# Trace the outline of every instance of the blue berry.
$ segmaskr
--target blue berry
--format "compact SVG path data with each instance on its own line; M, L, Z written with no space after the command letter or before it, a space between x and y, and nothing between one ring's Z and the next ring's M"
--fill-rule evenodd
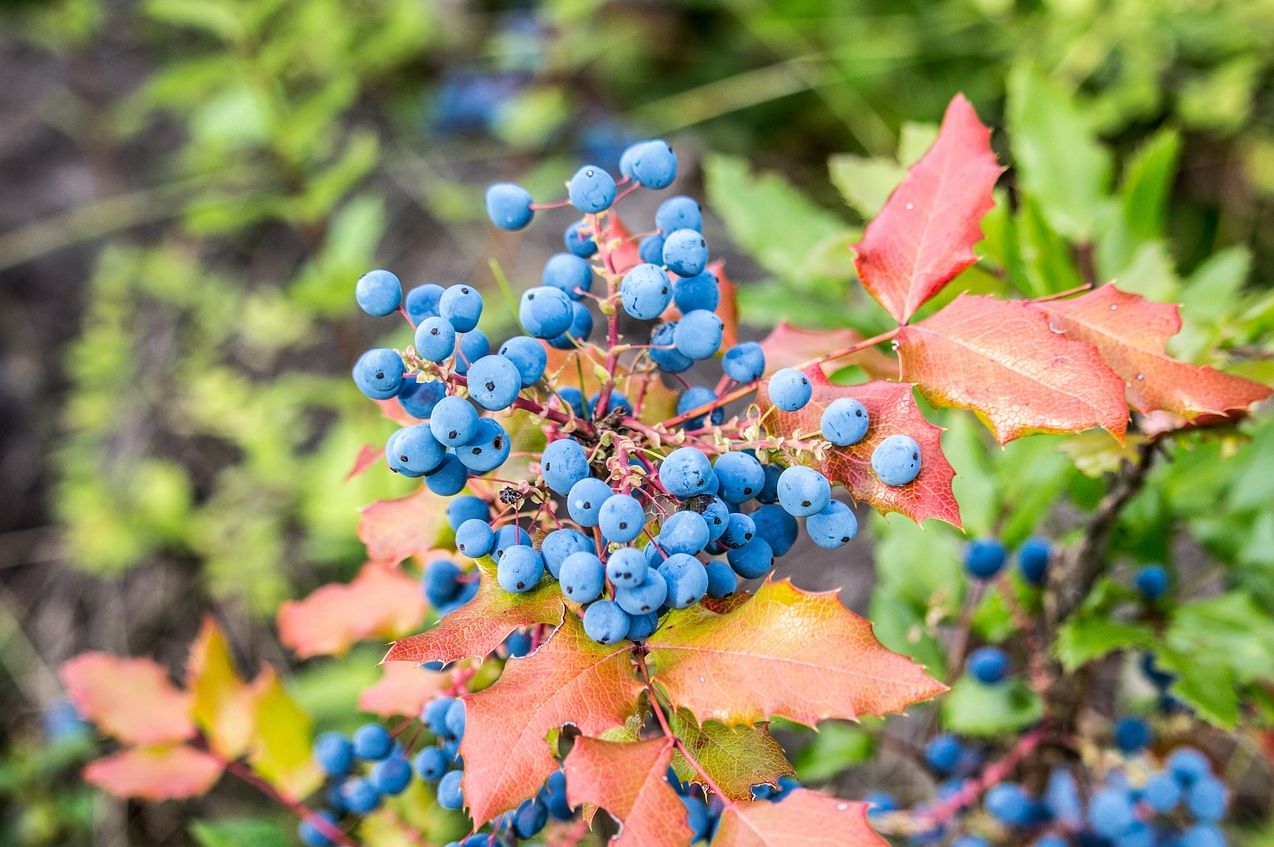
M648 564L643 553L631 547L620 547L611 552L606 563L606 578L617 588L629 588L638 586L645 581L648 569Z
M658 615L653 612L641 615L629 615L629 627L626 635L627 639L634 641L643 641L651 635L658 629L659 623Z
M683 553L672 553L657 571L667 584L667 601L673 608L686 608L698 602L707 591L708 579L706 571L702 563L694 556Z
M413 325L417 326L427 318L439 316L438 308L440 298L444 290L440 285L430 283L417 286L408 291L404 299L403 307L406 311Z
M352 372L355 384L363 394L371 399L378 400L390 399L397 394L403 381L404 367L401 357L394 350L386 348L374 348L363 353L354 365Z
M324 833L328 830L317 823L318 818L324 820L335 829L338 818L336 814L329 810L325 810L311 815L300 822L298 826L298 836L306 847L330 847L334 842Z
M967 545L964 556L964 564L967 571L974 577L984 580L989 580L995 577L1003 567L1005 560L1005 549L999 541L994 539L978 539Z
M779 479L778 488L779 502L783 509L795 517L808 517L822 511L830 503L831 485L823 474L813 469L802 466L793 466L783 471Z
M334 732L325 732L318 737L314 746L314 756L317 763L328 776L335 777L342 777L349 773L354 763L354 752L352 743L344 735Z
M681 393L676 403L676 413L680 415L717 400L717 395L711 389L703 386L692 386ZM683 427L688 430L700 429L704 424L704 416L699 416L685 420ZM724 419L724 409L719 407L710 413L710 420L713 425L720 425Z
M368 779L360 777L355 777L345 781L342 786L340 792L341 799L347 809L352 813L358 815L366 815L373 811L379 806L381 799L380 794Z
M1008 669L1008 659L1003 651L995 647L985 646L975 650L970 654L967 664L969 671L974 678L985 684L995 684L1001 682L1006 676Z
M576 552L586 551L596 554L596 546L593 540L577 530L570 528L562 528L549 533L544 539L541 546L541 552L548 570L555 578L559 578L560 568L567 557Z
M728 563L718 560L714 560L707 563L705 567L707 578L707 586L706 593L713 598L721 599L734 593L738 584L738 578L736 573Z
M522 327L528 334L538 338L551 338L567 331L570 327L574 314L569 297L561 290L546 285L529 289L523 293L519 307L519 320Z
M458 741L463 739L466 721L466 710L464 700L454 699L449 705L445 714L444 719L448 737Z
M835 549L852 540L856 535L858 527L856 518L849 506L837 500L831 500L823 510L807 518L806 523L807 533L816 545L825 549Z
M437 782L445 773L449 763L443 751L436 747L427 747L418 754L414 761L415 770L422 780L429 782Z
M1035 805L1024 789L1016 783L1006 782L994 786L985 794L984 806L991 815L1008 826L1021 827L1031 823L1035 815Z
M514 336L506 341L499 349L499 354L510 360L519 372L522 387L528 387L538 382L547 367L547 352L538 340L525 336Z
M454 368L456 372L463 375L467 373L470 365L490 352L490 344L488 338L481 330L473 329L463 334L459 339L457 345L457 352L454 362Z
M604 211L610 207L616 197L616 187L614 179L603 169L592 165L584 165L573 175L567 186L569 200L572 206L584 213L598 213Z
M707 264L709 253L706 239L698 231L690 229L681 229L665 234L662 256L664 265L678 275L684 277L693 277L703 272Z
M629 627L629 618L617 603L609 600L599 600L590 604L583 615L583 626L588 637L594 641L603 644L613 644L625 638Z
M427 703L422 711L421 720L428 728L431 733L440 738L447 736L446 722L446 715L454 698L448 697L438 697Z
M531 544L531 537L527 531L515 523L503 525L495 533L494 558L498 561L507 549L514 546L527 546Z
M673 282L673 300L678 309L684 313L699 310L714 311L720 303L720 287L716 276L710 271L705 271L697 275L679 278Z
M682 195L677 195L669 198L661 203L655 214L655 226L661 233L668 233L681 229L702 230L703 221L700 206L693 198Z
M586 259L597 253L598 246L592 235L584 232L585 226L585 221L574 221L565 231L563 240L566 248L572 254L581 258Z
M771 402L781 410L789 412L798 411L810 401L812 394L812 386L807 375L794 368L784 368L771 375L768 384L768 392Z
M599 516L603 505L614 493L607 483L592 477L586 477L573 484L567 496L567 506L571 519L582 526L591 528L598 525Z
M562 592L570 599L578 603L585 604L597 599L605 587L605 569L600 559L591 552L578 552L571 555L561 564L559 576Z
M894 795L886 791L870 791L862 800L869 806L868 815L893 812L899 809L898 801Z
M721 318L713 312L705 310L695 310L682 316L675 327L673 337L676 348L682 354L694 360L703 360L715 355L722 343L724 328Z
M467 285L451 285L445 289L439 300L439 315L450 322L456 331L464 333L473 330L477 325L483 311L483 298L477 290Z
M431 604L436 607L440 607L454 600L461 588L461 582L464 572L452 562L444 559L430 561L425 569L424 578L424 591Z
M691 839L692 843L706 840L709 836L712 823L712 818L708 806L704 801L694 796L681 796L681 800L687 811L687 823L691 832Z
M668 597L668 584L657 570L649 569L644 580L636 587L617 587L615 594L615 602L622 610L630 615L643 615L657 611Z
M755 525L752 518L748 515L736 512L729 515L726 528L720 538L721 543L728 548L735 549L742 547L753 539L755 532Z
M619 290L621 303L628 315L640 320L651 320L662 314L672 300L672 284L663 269L653 264L643 263L635 266L626 273L621 281Z
M671 146L662 140L651 140L637 143L624 152L629 170L625 175L630 176L644 187L657 190L665 188L674 181L677 173L677 158ZM621 158L621 173L625 163L625 158Z
M658 265L663 263L662 255L664 239L661 235L655 234L641 238L638 247L638 255L642 262Z
M462 787L462 770L453 770L446 773L440 780L437 791L437 802L442 808L457 811L463 808L464 802Z
M588 292L591 287L593 272L586 260L571 253L557 253L552 256L544 266L542 277L542 285L559 289L574 301L581 298L580 292Z
M1173 843L1170 847L1226 847L1227 842L1225 836L1215 826L1208 824L1198 824L1183 831L1177 842Z
M740 547L729 549L727 553L727 559L730 565L741 578L752 579L762 577L772 569L773 565L774 552L767 540L755 536Z
M430 362L441 362L450 357L455 351L456 331L451 322L439 316L432 316L424 319L415 330L414 343L417 354Z
M951 847L990 847L989 842L981 836L966 834L960 836L953 841Z
M613 542L626 543L635 539L643 530L645 523L645 512L640 502L630 495L617 494L605 500L599 513L598 525L606 539Z
M708 529L710 541L715 541L720 538L727 528L730 513L730 509L723 500L714 496L705 501L704 498L698 498L691 505L702 517Z
M1117 747L1126 754L1134 753L1144 748L1151 741L1151 731L1149 725L1143 720L1137 717L1125 716L1117 720L1114 727L1114 737Z
M1178 782L1188 786L1209 773L1211 769L1209 762L1203 754L1191 747L1182 747L1173 751L1168 758L1167 763L1168 770Z
M729 377L737 382L744 383L749 383L760 378L764 372L766 359L763 348L755 342L744 342L731 347L724 355L722 361L723 372Z
M565 773L559 770L551 774L546 781L544 786L540 791L552 817L558 820L569 820L573 815L573 811L567 800Z
M679 373L689 369L695 362L675 348L675 337L678 321L672 321L667 323L660 324L653 328L651 334L649 356L659 369L666 373Z
M433 435L428 424L422 423L402 428L394 437L394 452L397 464L408 472L414 475L423 475L437 468L441 462L444 454L443 447Z
M765 483L760 492L755 496L758 502L764 504L774 504L778 503L777 485L782 472L785 468L778 464L772 463L762 465L765 472Z
M358 728L354 734L352 744L354 755L360 759L368 761L375 761L383 759L389 755L393 746L393 739L385 728L378 724L368 723Z
M589 476L589 467L587 457L581 445L571 437L556 440L547 445L541 456L541 474L549 488L558 495L566 496L577 482Z
M522 630L518 630L511 633L505 639L504 644L508 652L509 658L521 658L530 654L532 650L532 638L529 631Z
M463 446L458 448L456 455L464 466L474 473L487 473L501 466L507 459L511 451L511 441L506 431L498 421L490 418L480 418L473 438Z
M485 521L491 517L490 508L486 502L479 497L472 495L466 495L454 498L447 503L446 512L448 524L454 532L467 520L477 518Z
M533 199L530 193L520 186L512 183L495 183L488 188L486 194L486 206L488 215L493 224L499 228L512 231L524 228L531 222L535 211L531 208Z
M499 411L507 408L513 403L521 389L521 375L516 366L508 358L498 355L487 355L473 363L467 376L470 397L487 411Z
M1225 785L1215 777L1209 775L1200 778L1191 785L1186 796L1186 806L1190 813L1198 822L1215 822L1224 817L1229 798L1229 792Z
M1038 536L1027 539L1017 551L1018 566L1023 578L1032 585L1042 585L1046 582L1047 569L1051 555L1051 543L1046 539Z
M948 734L941 734L936 736L927 743L924 751L926 760L933 769L939 774L946 775L953 773L960 763L964 752L963 746L957 738Z
M1166 569L1161 565L1148 565L1138 570L1134 579L1135 585L1144 598L1151 601L1158 599L1168 590L1168 575Z
M400 755L394 755L379 762L372 768L370 779L372 784L382 796L395 796L405 791L411 780L412 770L410 763Z
M468 470L455 455L450 453L445 455L439 466L433 471L425 475L426 486L432 493L442 496L451 496L460 492L464 487L468 478Z
M891 435L882 441L873 451L871 459L872 468L879 479L887 485L894 486L906 485L916 479L921 469L921 457L919 445L911 437L903 435Z
M659 543L664 552L669 554L676 553L693 555L702 551L709 541L709 529L702 515L692 511L679 511L666 519L659 533Z
M701 451L693 447L681 447L671 452L659 466L659 480L668 493L678 498L685 499L708 491L715 482L715 476L707 458Z
M403 380L397 395L398 404L411 416L420 419L428 419L437 403L446 395L446 383L439 381L431 381L421 382L413 378Z
M486 520L473 518L465 521L455 532L455 538L457 550L464 555L472 559L480 558L489 554L494 546L495 533Z
M1181 801L1183 792L1179 783L1169 773L1159 772L1151 776L1143 787L1141 793L1142 798L1152 809L1161 814L1167 814L1174 810Z
M460 447L474 438L478 431L479 417L472 404L464 398L452 395L441 399L435 406L429 421L429 428L434 438L442 444L451 447Z
M571 305L572 313L572 320L568 329L563 333L548 340L549 345L557 349L569 350L588 341L593 329L593 317L588 308L581 302L572 301Z
M547 806L534 798L523 802L518 808L513 818L513 828L519 838L528 839L538 834L547 824L549 814Z
M755 526L756 537L765 540L771 547L775 556L785 556L798 537L799 526L795 518L777 504L766 504L750 514Z
M507 548L499 561L497 569L497 581L508 593L525 593L535 588L541 580L544 568L541 554L532 547L525 545L514 545Z
M869 426L869 417L866 409L861 402L852 398L837 398L825 408L820 419L820 426L823 437L836 446L844 447L856 444L865 436Z
M398 277L387 270L373 270L360 277L356 284L356 301L364 312L372 316L386 316L397 310L402 302L402 288Z
M1089 825L1095 833L1104 838L1113 839L1123 835L1132 825L1136 819L1132 800L1127 790L1120 788L1104 788L1095 792L1090 800L1087 815Z

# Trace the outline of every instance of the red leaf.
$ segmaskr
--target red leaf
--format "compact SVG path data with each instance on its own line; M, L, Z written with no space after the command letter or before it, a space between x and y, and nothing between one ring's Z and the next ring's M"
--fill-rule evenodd
M465 762L463 793L473 819L480 824L532 797L557 766L545 737L551 731L571 723L585 735L596 736L621 725L636 709L636 698L642 687L635 675L628 642L605 647L588 639L575 615L569 615L557 633L537 652L525 658L508 660L500 679L488 689L466 697L467 719L461 750Z
M479 562L480 585L477 593L472 600L442 617L431 630L394 642L385 658L386 662L408 661L418 663L433 661L449 662L468 657L482 658L494 651L512 631L536 624L560 625L565 608L558 582L546 578L534 591L523 594L511 594L500 588L495 578L495 567L488 558Z
M426 703L443 693L450 687L450 679L447 675L406 663L391 663L383 665L382 679L361 692L357 707L362 711L384 716L418 716Z
M839 397L851 397L863 403L869 414L870 426L864 440L846 448L830 447L822 463L814 462L831 481L843 485L856 501L868 503L881 513L900 512L918 523L933 517L961 527L959 508L952 490L954 471L941 450L941 429L926 420L917 406L910 383L872 382L851 386L833 385L814 368L807 372L813 387L811 402L796 412L770 411L765 424L773 432L792 437L816 435L820 430L820 418L825 407ZM915 439L922 450L921 472L913 482L903 486L889 486L880 481L871 468L871 454L881 441L893 434L905 434ZM759 387L757 400L764 413L770 406L765 382Z
M114 755L93 761L86 766L83 774L86 781L118 797L125 798L137 798L149 801L190 798L204 794L218 781L224 767L216 757L184 745L127 749Z
M712 842L713 847L887 847L887 842L871 829L867 821L867 804L829 797L807 789L797 789L778 803L763 801L732 804L724 810Z
M856 719L865 715L883 715L900 711L911 704L934 696L947 689L910 659L885 649L875 638L870 622L844 608L836 592L806 593L786 581L767 581L748 602L721 616L698 606L673 612L648 642L656 679L661 682L675 706L688 708L701 722L711 719L730 724L752 724L778 714L809 726L830 718Z
M963 294L942 310L916 325L904 327L898 337L903 377L917 383L924 395L937 404L973 410L987 423L1001 445L1030 432L1072 433L1100 426L1122 442L1129 414L1122 380L1108 367L1095 347L1051 329L1045 314L1028 303Z
M368 564L350 584L330 584L320 588L302 600L284 602L277 619L281 642L300 657L341 654L357 641L374 637L389 639L419 627L425 615L426 604L418 581L396 569Z
M900 324L907 322L916 310L977 259L972 248L981 238L980 220L994 205L992 190L1002 170L990 146L990 129L980 123L970 103L960 94L948 105L939 136L927 153L913 166L875 219L868 224L862 241L854 247L857 272L865 288Z
M343 481L348 482L360 475L384 458L384 450L373 445L367 444L361 447L352 466L345 476Z
M366 546L370 561L374 563L392 565L414 556L423 557L436 548L439 536L445 525L445 512L446 498L435 494L422 486L418 492L397 499L378 501L363 509L359 518L358 535Z
M381 410L384 417L401 426L408 426L420 423L420 421L409 414L395 398L373 401Z
M576 739L564 763L568 798L571 807L589 803L604 808L623 824L619 835L610 842L617 847L680 847L689 843L692 834L687 823L687 809L666 779L673 748L672 739L664 738L635 743L610 742L582 736Z
M1130 404L1140 412L1165 411L1187 418L1208 414L1221 415L1243 410L1272 395L1269 387L1207 367L1174 360L1166 355L1166 341L1181 329L1178 306L1151 302L1138 295L1123 292L1110 284L1076 298L1035 304L1050 316L1053 324L1071 337L1094 345L1111 368L1123 379Z
M796 327L782 320L760 343L765 352L767 375L783 368L800 366L809 361L848 347L862 340L862 336L849 328L819 330ZM839 358L822 366L824 372L829 373L851 364L856 364L873 377L880 378L897 377L898 362L873 347L848 356Z
M190 697L171 683L164 669L152 660L145 658L127 659L100 652L92 652L79 655L61 666L60 675L70 698L82 716L121 741L133 744L154 744L184 740L194 734L195 728L192 722Z

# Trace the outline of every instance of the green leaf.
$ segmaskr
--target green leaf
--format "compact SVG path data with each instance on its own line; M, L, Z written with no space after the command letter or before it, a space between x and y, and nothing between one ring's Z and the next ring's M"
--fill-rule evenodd
M1127 164L1120 190L1120 197L1125 219L1130 230L1139 237L1147 240L1162 237L1165 212L1176 172L1182 144L1180 134L1174 129L1163 129L1150 138L1132 157Z
M1229 667L1240 682L1274 681L1274 619L1269 610L1259 606L1244 592L1232 591L1218 596L1183 604L1175 610L1165 636L1166 643L1174 650L1200 663Z
M1117 650L1151 647L1157 642L1153 630L1145 624L1123 622L1111 619L1103 613L1087 614L1080 612L1064 622L1058 632L1053 648L1055 654L1068 671L1073 671L1083 665Z
M1013 282L1027 295L1034 297L1077 288L1083 281L1075 265L1070 247L1049 224L1039 202L1031 195L1019 197L1020 205L1014 222L1022 273L1013 277Z
M256 731L248 758L255 770L268 781L287 799L301 800L322 784L323 777L313 759L311 724L310 718L287 693L272 670L266 669L264 678L253 683L258 689L255 710Z
M801 782L819 782L827 780L848 769L870 759L875 749L875 740L871 733L859 726L839 721L828 721L819 725L817 733L809 744L800 750L795 759L796 772Z
M678 709L670 715L670 728L719 787L732 799L751 799L751 786L763 783L774 784L779 777L794 772L781 747L764 724L731 726L710 720L699 726L690 710ZM671 764L680 781L701 783L702 779L680 752L675 752Z
M966 532L973 536L988 536L993 534L1000 503L998 490L989 467L985 429L979 425L974 417L966 414L946 415L947 430L942 437L942 451L957 472L952 487L960 507L960 514Z
M832 182L840 192L847 205L865 219L873 218L884 205L889 196L902 180L906 171L894 161L881 157L869 158L848 154L838 154L829 159L829 173Z
M242 847L247 844L256 847L291 847L294 837L277 821L252 818L224 819L212 821L199 820L193 821L190 826L190 834L199 847Z
M993 685L986 685L968 676L961 676L943 699L941 708L944 729L964 735L983 737L992 736L1024 728L1038 721L1044 712L1040 699L1018 679L1012 679Z
M1085 243L1093 239L1092 223L1108 192L1112 166L1110 155L1098 142L1088 118L1066 92L1034 69L1024 65L1015 69L1010 76L1007 112L1008 131L1021 186L1032 198L1055 231L1077 242Z
M1200 661L1198 657L1160 648L1155 654L1156 664L1164 670L1174 673L1176 677L1170 688L1171 693L1191 707L1202 718L1222 728L1231 729L1236 725L1239 715L1239 687L1231 669L1220 663Z

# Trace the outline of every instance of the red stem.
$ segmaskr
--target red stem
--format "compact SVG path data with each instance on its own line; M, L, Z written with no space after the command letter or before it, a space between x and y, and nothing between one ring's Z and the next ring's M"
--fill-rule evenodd
M351 840L344 831L303 804L286 799L270 784L241 762L221 760L226 771L255 788L270 799L286 809L299 820L309 822L329 839L342 847L358 847L357 843Z

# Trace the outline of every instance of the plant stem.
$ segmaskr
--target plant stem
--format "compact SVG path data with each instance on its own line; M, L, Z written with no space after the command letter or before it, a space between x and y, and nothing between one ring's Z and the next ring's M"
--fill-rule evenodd
M303 804L289 800L282 795L270 784L241 762L222 760L226 771L255 788L271 800L286 809L299 820L308 822L323 833L328 839L342 847L358 847L357 843L338 827Z

